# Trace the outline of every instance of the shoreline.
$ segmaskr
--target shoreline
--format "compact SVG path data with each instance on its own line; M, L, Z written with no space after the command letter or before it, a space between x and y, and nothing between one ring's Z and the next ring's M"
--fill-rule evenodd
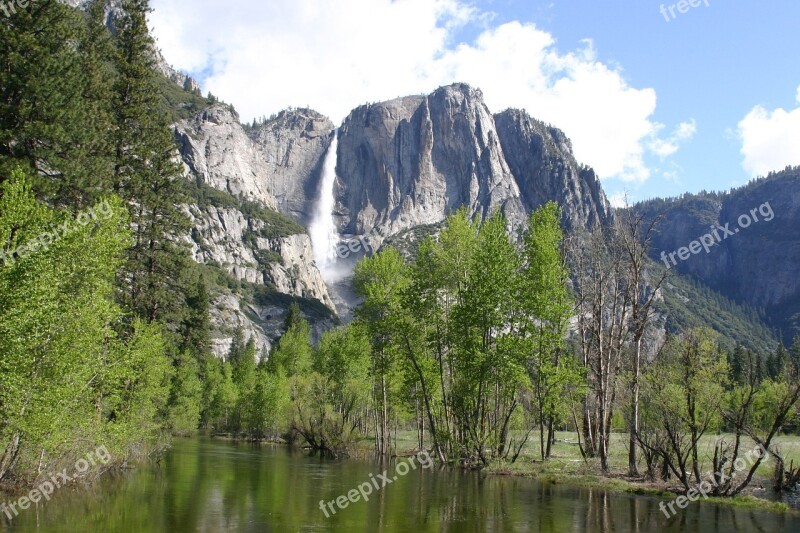
M635 496L647 496L670 501L684 494L667 486L652 482L631 480L621 475L617 477L613 475L562 473L544 470L537 472L536 467L548 466L540 463L534 463L531 468L509 465L491 465L481 470L488 475L531 478L544 484L561 485L591 489L599 489L618 494L627 494ZM752 488L748 488L743 493L733 497L710 496L706 498L701 498L692 504L705 503L720 504L742 509L762 510L780 514L800 516L800 511L783 502L770 500L754 495Z

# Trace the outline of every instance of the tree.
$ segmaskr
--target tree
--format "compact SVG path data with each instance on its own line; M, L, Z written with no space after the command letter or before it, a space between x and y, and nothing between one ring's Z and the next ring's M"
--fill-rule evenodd
M574 359L565 349L565 339L568 325L574 306L568 287L569 277L563 254L563 233L560 226L561 213L557 203L548 203L532 214L528 230L523 236L523 263L520 287L521 316L520 333L527 341L528 363L539 425L541 459L549 458L554 437L554 424L560 416L566 412L572 388L581 385L583 381ZM547 441L545 445L545 428L547 428Z
M52 210L36 202L29 179L17 170L0 187L0 249L6 250L0 270L0 382L0 480L16 469L22 473L49 471L80 442L103 440L115 445L123 457L157 442L168 392L169 368L160 328L134 322L129 336L118 336L124 313L113 301L113 280L131 236L125 211L119 198L109 197L102 204L102 216L72 218L70 213Z
M629 417L629 441L628 474L632 476L638 476L637 459L637 434L639 426L639 399L643 341L652 325L652 320L656 311L654 305L662 285L667 277L669 270L665 270L663 274L654 280L647 273L650 249L656 227L664 217L656 216L649 223L645 221L645 214L626 206L619 214L616 220L615 237L621 245L624 283L629 293L627 297L630 307L629 321L622 326L628 330L626 340L630 343L631 363L631 401Z
M698 451L698 443L705 433L719 428L721 421L721 407L729 369L725 355L718 350L716 334L709 330L688 331L682 338L672 338L643 378L646 391L643 416L643 423L638 440L639 444L660 456L664 463L664 471L675 475L686 490L690 490L692 474L696 483L701 483L701 470Z
M237 403L238 397L238 391L233 379L232 364L228 362L224 362L214 357L209 357L204 361L205 367L203 374L205 378L203 397L203 411L201 415L202 425L207 428L211 427L217 430L230 428L230 418Z
M181 325L181 349L188 351L200 360L210 355L211 337L211 323L209 311L209 296L207 286L204 279L201 275L187 294L183 319Z
M200 420L203 386L199 378L199 370L197 359L190 352L181 352L175 363L175 372L169 405L170 412L169 417L170 428L173 434L184 436L193 435L199 426Z
M369 364L371 353L369 339L363 327L355 323L346 327L328 331L322 338L318 347L314 352L313 373L305 378L302 388L303 392L296 401L294 429L299 432L313 449L335 456L345 452L353 445L361 427L365 427L370 405L370 387Z
M299 375L305 375L310 372L312 363L311 333L309 324L299 313L293 314L290 309L290 319L287 323L288 329L281 338L276 348L271 355L267 363L267 367L271 372L276 373L280 370L289 378Z
M583 429L586 455L592 456L599 453L602 471L608 471L608 451L617 387L623 362L623 351L627 337L627 326L630 320L630 286L626 279L625 259L624 254L613 234L604 228L598 228L590 235L573 237L569 247L570 263L575 273L576 301L576 312L578 319L580 353L587 376L590 392L583 404Z
M232 361L232 379L237 391L237 401L231 419L231 428L236 431L248 431L248 411L250 407L250 402L256 383L256 363L255 359L256 353L254 340L250 338L241 353L237 355L235 360Z
M734 349L729 358L729 365L731 369L731 377L734 384L740 384L744 383L746 367L745 356L745 351L741 343L737 342Z
M389 390L392 384L396 366L397 347L394 335L396 328L393 318L400 312L402 295L409 283L408 270L402 257L396 249L389 247L374 256L363 258L356 266L354 277L354 284L356 292L364 301L355 311L356 318L365 325L371 340L372 350L371 374L374 380L373 390L377 407L376 420L378 427L376 433L376 452L382 455L388 454L390 447L389 431L390 399Z
M179 237L188 230L188 220L181 210L185 200L181 167L176 160L176 145L162 107L156 77L154 43L149 33L146 17L149 10L148 0L124 0L124 13L117 25L118 47L116 58L117 81L114 88L115 98L114 102L116 128L114 133L115 159L113 189L128 202L134 229L134 243L128 254L128 260L120 280L124 288L123 297L125 304L147 321L170 319L178 313L183 301L183 289L180 278L175 273L185 271L188 255L177 243Z
M0 21L0 47L3 51L0 74L0 181L8 177L15 168L21 167L28 173L37 196L54 204L71 208L74 212L87 207L109 189L101 187L110 176L113 154L106 141L111 125L107 111L110 102L103 88L109 76L103 65L103 40L92 18L88 30L79 11L55 0L40 0L24 8L18 7L14 13Z

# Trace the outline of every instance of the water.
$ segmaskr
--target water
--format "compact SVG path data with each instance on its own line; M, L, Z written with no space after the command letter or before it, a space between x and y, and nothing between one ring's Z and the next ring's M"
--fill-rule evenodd
M658 499L541 483L531 479L490 476L456 470L413 470L371 496L369 502L352 503L327 519L319 507L320 499L331 501L388 468L395 473L396 464L382 465L358 460L338 461L321 460L277 446L256 447L206 439L179 440L159 465L151 465L117 476L107 475L91 488L60 490L46 506L28 510L0 532L173 532L396 532L630 532L704 532L800 531L800 519L761 511L752 511L710 504L693 504L669 521L659 510Z
M338 130L336 130L331 144L327 152L324 160L318 200L315 206L309 231L315 257L315 261L323 276L327 281L331 274L336 261L336 247L339 241L338 233L333 216L335 202L334 193L338 152Z

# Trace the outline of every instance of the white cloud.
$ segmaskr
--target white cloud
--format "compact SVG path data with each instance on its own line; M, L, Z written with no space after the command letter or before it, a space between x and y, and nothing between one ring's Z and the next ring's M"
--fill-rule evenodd
M774 170L781 170L788 165L800 165L800 106L790 111L779 108L773 111L768 110L762 106L756 106L750 112L738 125L740 138L742 143L741 153L744 157L743 166L751 176L765 175ZM797 95L798 104L800 104L800 86Z
M665 127L661 124L657 124L652 139L647 147L656 155L663 159L673 155L679 150L681 144L692 139L697 131L696 123L693 118L692 120L681 123L676 127L671 136L666 139L658 137L658 133Z
M329 3L310 0L230 1L222 10L219 1L196 0L190 9L176 0L154 0L151 22L165 57L180 69L202 74L203 88L236 105L244 120L273 113L289 106L310 106L340 122L351 109L365 102L430 92L439 86L462 81L482 89L490 108L496 113L509 106L527 109L533 116L563 129L572 140L578 160L594 166L602 178L614 177L629 181L645 181L651 174L644 161L644 154L658 138L658 125L650 119L656 108L655 90L629 87L619 70L598 62L591 42L564 54L556 50L554 37L532 25L515 22L492 26L491 15L468 6L460 0L344 0ZM479 36L471 43L454 43L456 32L466 25L479 29Z
M626 192L619 192L609 196L608 200L612 207L617 209L624 208L634 203L633 198Z

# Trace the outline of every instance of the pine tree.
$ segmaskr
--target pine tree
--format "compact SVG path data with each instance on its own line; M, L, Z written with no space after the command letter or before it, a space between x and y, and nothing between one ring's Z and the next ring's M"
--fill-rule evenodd
M245 348L244 333L242 328L239 325L234 332L231 342L231 344L228 355L227 361L234 365L238 363Z
M189 351L200 360L209 355L211 340L211 324L209 312L209 293L204 279L201 275L186 297L186 306L181 330L182 340L181 349Z
M793 367L795 373L800 373L800 335L797 335L794 339L792 346L789 353L789 359Z
M108 179L111 166L111 153L105 143L110 123L101 108L109 105L107 95L103 94L102 86L107 74L101 66L101 38L93 25L88 32L79 11L55 0L39 0L24 8L18 6L9 17L0 17L0 96L0 182L7 178L13 169L21 167L31 175L37 196L51 203L68 206L75 210L87 207L100 193L100 181Z
M737 343L733 351L729 358L729 363L731 370L731 377L734 384L743 384L745 381L745 374L746 366L745 353L741 343Z
M135 242L128 255L128 260L121 281L124 286L123 302L147 321L164 320L171 322L182 303L181 273L186 267L188 256L176 243L176 238L188 231L188 220L180 209L185 200L180 164L176 161L176 145L162 108L155 67L154 43L147 27L148 0L127 0L123 3L124 15L118 23L118 48L116 56L117 80L115 86L116 133L114 137L116 160L113 188L128 202L135 231Z

